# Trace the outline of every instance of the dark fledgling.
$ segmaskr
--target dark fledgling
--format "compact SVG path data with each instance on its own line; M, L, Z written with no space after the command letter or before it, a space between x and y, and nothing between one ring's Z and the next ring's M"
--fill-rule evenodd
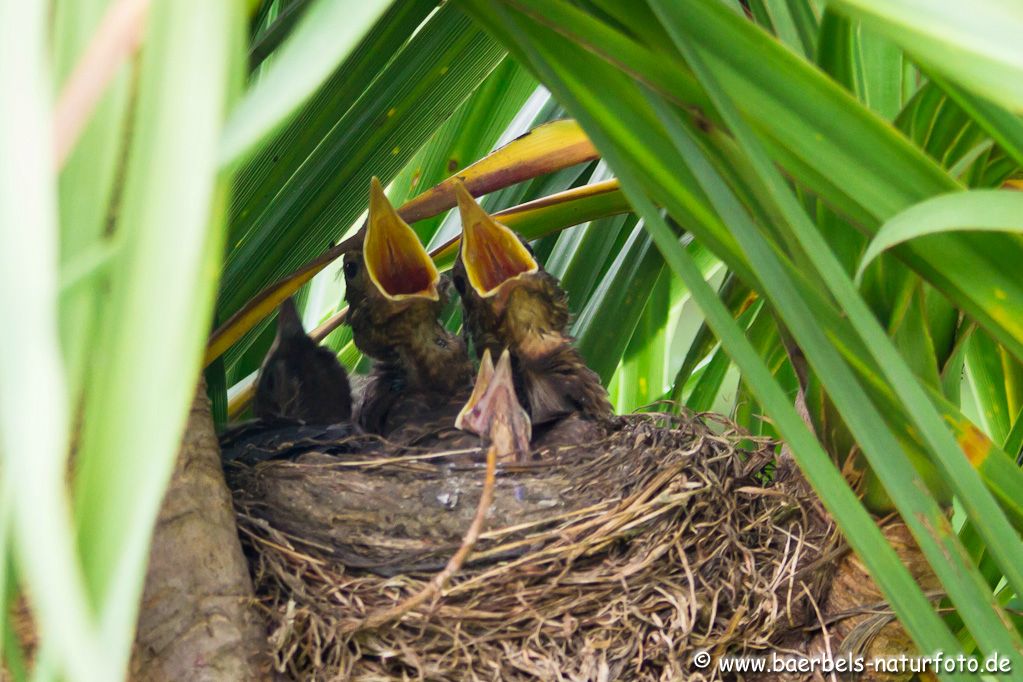
M373 179L368 221L361 251L347 253L343 262L350 323L355 345L375 362L356 415L361 428L406 445L435 446L441 438L453 449L462 446L453 441L470 439L453 429L454 420L471 389L472 368L463 338L446 330L437 319L447 300L447 286L415 234L389 203L378 181Z
M251 463L267 459L293 457L313 449L331 451L353 434L351 393L347 374L335 355L328 349L321 347L305 333L293 301L289 298L281 305L278 316L276 336L257 376L253 410L256 419L232 427L219 436L223 458Z
M518 397L532 421L534 448L586 442L599 436L613 414L607 393L596 374L588 368L567 334L569 319L567 297L558 280L540 267L527 245L511 230L488 215L462 186L456 188L462 220L462 241L452 278L463 300L465 325L479 354L487 351L496 356L506 348L510 351Z
M259 371L252 411L256 417L266 419L275 417L293 419L314 424L331 424L350 421L352 414L351 391L347 374L333 352L320 346L304 332L294 301L290 298L282 303L278 315L276 337Z

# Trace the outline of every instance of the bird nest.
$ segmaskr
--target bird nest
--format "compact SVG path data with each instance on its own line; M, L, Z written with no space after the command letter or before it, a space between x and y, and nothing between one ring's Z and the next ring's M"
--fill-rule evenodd
M774 444L750 438L720 418L647 414L619 418L616 430L599 442L565 448L535 464L500 468L483 528L467 561L450 564L474 518L485 480L483 465L465 464L465 453L408 455L403 457L306 455L299 461L230 467L240 528L252 564L257 594L270 622L270 641L277 669L298 679L346 679L507 680L524 679L605 680L713 679L717 673L693 667L694 652L745 654L774 648L812 621L828 575L834 529L800 476L775 465Z

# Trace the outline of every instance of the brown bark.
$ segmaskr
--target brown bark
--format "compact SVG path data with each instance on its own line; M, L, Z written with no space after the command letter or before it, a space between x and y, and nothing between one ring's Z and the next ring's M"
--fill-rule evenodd
M217 440L203 381L199 383L173 476L160 512L151 551L131 669L131 679L148 681L245 681L270 679L265 628L255 608L255 600L247 563L239 542L230 493L225 485Z
M857 555L850 551L842 559L837 567L829 596L821 607L826 618L838 618L829 628L830 646L837 656L836 643L839 651L863 655L868 661L880 657L896 657L902 654L915 655L917 650L905 629L884 607L885 598ZM882 524L881 530L924 593L936 593L941 589L941 585L906 526L900 519L893 519ZM889 674L868 670L859 678L865 680L907 680L912 674ZM826 645L824 635L819 635L811 644L811 651L825 651ZM843 614L856 614L846 617L839 617Z

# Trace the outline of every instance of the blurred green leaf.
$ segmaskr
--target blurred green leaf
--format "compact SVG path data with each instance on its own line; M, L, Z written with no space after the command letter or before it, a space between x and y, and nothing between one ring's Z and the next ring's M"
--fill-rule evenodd
M1018 112L1023 111L1023 55L1018 48L1018 38L1023 32L1023 12L1018 5L1002 0L978 0L968 3L946 0L927 2L919 0L830 0L830 4L859 19L900 46L920 62L931 66L973 90L1007 106Z
M131 145L116 229L123 234L124 247L110 273L109 294L102 311L94 371L90 374L74 483L79 539L89 591L103 627L103 658L112 670L126 670L148 556L148 545L164 490L176 459L181 433L196 389L204 344L211 320L223 238L227 179L217 174L217 143L243 60L241 33L245 3L167 0L155 3L150 10ZM174 362L153 362L153 358L175 358Z
M0 316L9 321L0 362L0 454L3 460L2 507L10 510L15 552L26 584L34 596L34 614L39 632L60 658L63 670L72 680L115 680L119 669L102 647L75 547L66 482L66 471L71 421L70 403L58 331L59 231L53 133L51 123L52 87L48 54L47 6L41 3L0 3L0 40L8 57L0 60L0 91L18 95L2 99L4 125L0 126L0 262Z
M131 89L131 65L124 64L107 89L65 163L59 179L60 245L62 267L79 262L86 254L105 249L111 241L103 237L114 196L118 166L122 158ZM92 287L78 287L63 294L66 298L61 307L61 341L67 370L70 395L78 399L89 359L89 350L95 342L95 320L97 312L96 290ZM106 0L58 0L53 6L55 66L57 82L63 82L85 49L110 3Z

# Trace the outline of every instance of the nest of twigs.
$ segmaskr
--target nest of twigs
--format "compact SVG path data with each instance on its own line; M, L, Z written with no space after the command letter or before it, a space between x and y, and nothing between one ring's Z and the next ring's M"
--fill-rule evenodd
M715 672L692 667L694 651L741 654L774 648L812 621L829 572L827 557L836 535L802 478L776 469L774 444L753 440L721 420L647 413L621 418L617 429L602 441L565 449L534 464L499 470L484 530L466 561L440 591L431 592L430 583L460 545L474 515L484 482L483 465L458 465L466 456L416 455L388 459L378 454L334 456L308 455L298 462L272 462L230 470L240 527L252 564L257 593L271 623L270 641L278 670L299 679L661 680L714 678Z

